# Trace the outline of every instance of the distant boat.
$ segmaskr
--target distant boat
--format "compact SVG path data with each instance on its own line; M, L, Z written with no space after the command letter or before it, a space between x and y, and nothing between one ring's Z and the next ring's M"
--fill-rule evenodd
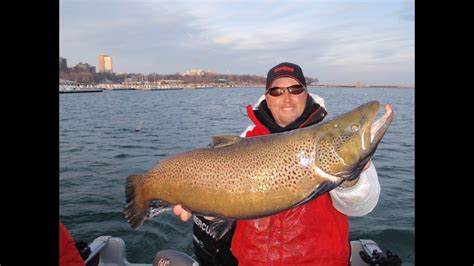
M136 129L135 127L135 131L139 131L143 128L144 122L143 120L140 120L139 123L138 122Z

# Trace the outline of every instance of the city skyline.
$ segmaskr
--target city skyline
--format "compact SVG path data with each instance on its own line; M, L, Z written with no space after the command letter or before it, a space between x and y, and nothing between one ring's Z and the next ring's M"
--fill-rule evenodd
M98 66L97 55L108 54L114 59L113 72L140 73L146 74L153 73L167 74L180 73L193 69L203 69L224 74L246 74L264 76L270 67L282 61L298 63L303 69L305 76L318 78L321 83L352 83L357 80L366 83L395 84L414 84L414 1L377 2L373 1L341 1L325 2L305 1L289 2L257 1L251 9L246 2L230 1L161 1L157 3L148 1L88 1L60 0L60 56L67 59L69 67L83 61Z

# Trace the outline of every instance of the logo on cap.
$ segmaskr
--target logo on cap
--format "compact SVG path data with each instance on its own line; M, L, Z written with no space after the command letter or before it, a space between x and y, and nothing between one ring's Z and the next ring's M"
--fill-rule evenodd
M276 68L274 69L274 73L284 70L290 72L294 72L294 68L287 66L282 66L278 68Z

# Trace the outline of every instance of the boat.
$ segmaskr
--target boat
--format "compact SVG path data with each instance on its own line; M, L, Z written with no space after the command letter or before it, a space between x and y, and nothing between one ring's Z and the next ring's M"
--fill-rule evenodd
M123 266L199 266L199 262L187 254L174 250L162 250L157 252L152 262L148 264L129 262L126 257L126 246L124 240L118 237L106 236L99 236L92 241L89 245L84 245L82 248L76 244L87 266L108 266L112 265ZM360 239L350 241L351 247L351 266L365 266L369 265L390 266L397 266L402 264L401 259L397 256L388 251L384 254L375 241L368 239Z

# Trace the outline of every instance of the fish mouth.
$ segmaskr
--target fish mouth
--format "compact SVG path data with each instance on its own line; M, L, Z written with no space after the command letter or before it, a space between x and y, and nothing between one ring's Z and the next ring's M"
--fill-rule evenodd
M384 106L385 111L384 115L380 118L374 122L373 122L371 127L370 142L371 145L377 145L380 141L388 129L388 128L392 121L394 116L392 107L389 103Z
M342 177L344 181L345 180L352 180L358 177L371 158L384 135L388 129L393 119L394 115L392 107L389 103L384 106L385 112L381 118L373 122L370 126L370 143L367 148L363 143L362 147L361 158L357 165L352 169L337 173L336 176ZM375 109L370 116L375 116L379 108L378 102L377 104L372 105Z

